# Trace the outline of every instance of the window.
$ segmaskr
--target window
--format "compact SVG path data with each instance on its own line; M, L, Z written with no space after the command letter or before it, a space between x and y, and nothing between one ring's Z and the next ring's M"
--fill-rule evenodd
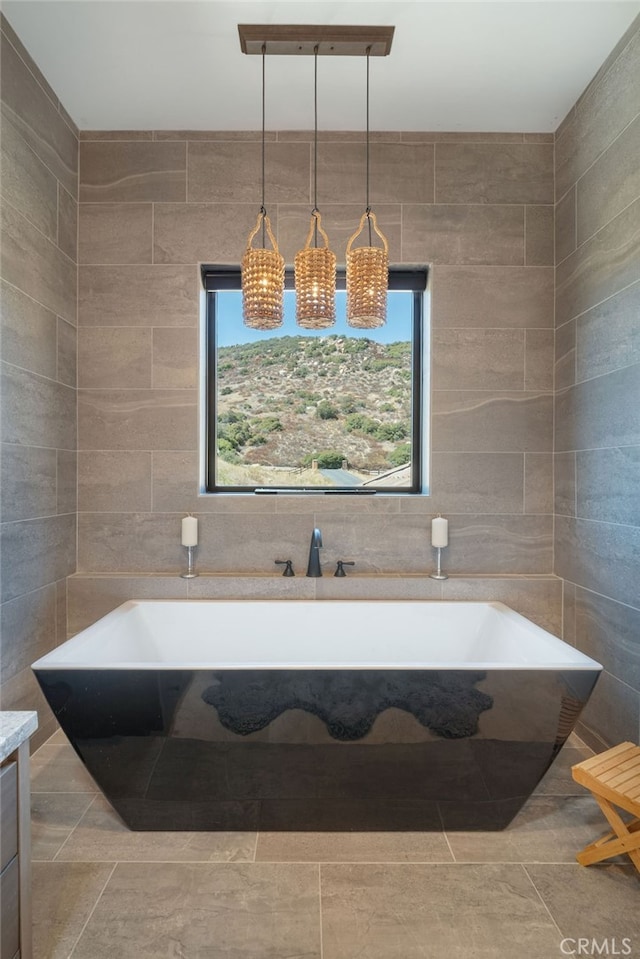
M293 277L287 270L284 323L279 329L262 332L246 328L243 323L239 268L202 267L203 280L207 295L207 358L206 491L215 492L417 493L421 491L423 418L423 295L426 285L426 270L390 269L387 324L378 330L360 330L347 327L344 271L339 272L335 327L313 332L296 326Z

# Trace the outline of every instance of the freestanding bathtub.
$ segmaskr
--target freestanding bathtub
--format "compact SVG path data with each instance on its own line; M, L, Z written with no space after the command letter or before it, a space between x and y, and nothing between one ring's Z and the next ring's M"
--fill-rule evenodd
M597 680L601 665L499 603L404 601L129 601L33 664L39 684L69 740L110 802L131 829L238 830L306 830L499 829L510 821L542 777L572 729Z

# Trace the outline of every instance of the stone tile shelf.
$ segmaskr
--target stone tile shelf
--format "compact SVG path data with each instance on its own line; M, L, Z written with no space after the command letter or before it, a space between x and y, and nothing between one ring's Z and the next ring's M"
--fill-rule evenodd
M34 959L155 959L169 948L184 956L234 955L234 959L303 955L312 959L350 959L357 954L376 959L418 959L435 953L458 959L478 954L489 959L512 959L515 941L526 959L548 959L569 950L579 938L637 951L640 946L639 882L632 866L617 861L586 870L573 858L600 818L596 803L571 781L570 766L591 753L574 733L546 778L509 828L501 832L446 832L437 814L420 833L251 832L247 833L128 832L102 796L88 792L73 769L81 765L60 731L35 753L33 767ZM59 767L63 765L69 786L65 793L59 792Z

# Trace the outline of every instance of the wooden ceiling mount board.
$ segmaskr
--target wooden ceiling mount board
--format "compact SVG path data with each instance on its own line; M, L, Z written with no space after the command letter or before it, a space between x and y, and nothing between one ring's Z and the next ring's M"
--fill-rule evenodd
M387 56L390 52L395 27L391 26L280 25L261 25L239 24L238 28L242 53L248 54L262 54L264 45L266 55L314 55L316 48L319 56L366 56L368 50L371 56Z

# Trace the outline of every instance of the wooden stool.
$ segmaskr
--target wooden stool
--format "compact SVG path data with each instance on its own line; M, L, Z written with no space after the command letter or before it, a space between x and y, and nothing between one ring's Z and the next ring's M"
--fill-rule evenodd
M578 862L586 866L619 854L627 853L640 873L640 747L630 742L626 742L572 766L573 779L590 790L613 830L583 849L576 857ZM614 805L636 816L631 821L625 822L614 808Z

